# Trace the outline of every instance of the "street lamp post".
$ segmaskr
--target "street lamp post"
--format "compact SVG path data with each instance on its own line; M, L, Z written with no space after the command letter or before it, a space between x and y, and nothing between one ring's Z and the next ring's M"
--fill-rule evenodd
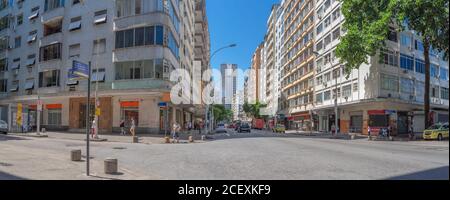
M213 129L212 125L213 121L213 115L214 115L213 111L213 107L207 104L206 106L205 115L205 122L208 122L208 115L209 111L210 113L209 123L205 123L205 133L208 133L208 131L211 133ZM210 64L215 55L219 52L225 49L229 48L233 48L237 46L237 44L231 44L226 46L225 46L218 49L211 55L209 64ZM210 125L209 126L209 127L206 126Z

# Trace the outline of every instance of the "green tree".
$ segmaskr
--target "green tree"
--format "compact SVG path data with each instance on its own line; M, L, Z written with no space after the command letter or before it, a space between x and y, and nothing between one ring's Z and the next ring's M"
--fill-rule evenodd
M260 112L261 108L264 108L268 105L262 104L258 101L254 104L250 104L246 103L243 105L243 109L246 114L251 117L256 118L261 118L264 117L260 115Z
M214 116L214 120L215 122L226 121L231 121L233 116L233 112L230 110L225 108L224 105L213 105L212 109L213 109Z
M375 56L379 50L385 47L385 42L388 38L389 32L389 27L393 25L400 31L407 29L415 30L422 40L424 48L425 68L425 103L424 107L425 113L429 113L430 109L430 50L433 48L444 53L447 60L449 55L449 0L375 0L371 1L363 0L343 0L342 12L345 17L344 27L347 31L346 35L342 36L340 44L336 47L336 55L345 65L345 70L348 77L353 69L358 69L362 63L368 64L368 60L369 56ZM429 115L426 114L425 125L429 128Z

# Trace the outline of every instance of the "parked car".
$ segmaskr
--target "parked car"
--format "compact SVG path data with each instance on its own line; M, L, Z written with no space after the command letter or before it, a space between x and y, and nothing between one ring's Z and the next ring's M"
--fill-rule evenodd
M427 129L423 132L423 139L426 140L437 140L441 141L449 138L449 123L440 124L439 122L439 124L435 124Z
M5 121L1 120L0 121L0 133L5 134L5 136L8 132L8 125Z
M280 124L278 124L273 128L273 132L276 133L285 133L286 131L285 126Z
M238 133L241 133L246 132L251 133L251 126L247 123L243 123L239 126L238 131Z
M218 124L216 129L215 132L216 133L227 133L227 131L224 124Z

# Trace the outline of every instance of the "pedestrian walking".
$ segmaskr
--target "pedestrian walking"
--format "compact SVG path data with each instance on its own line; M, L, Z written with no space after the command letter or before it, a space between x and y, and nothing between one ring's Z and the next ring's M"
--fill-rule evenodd
M369 125L368 127L368 133L369 141L371 138L371 129Z
M91 138L93 138L94 139L96 131L96 122L95 118L92 122L91 129Z
M131 126L130 131L133 137L135 136L135 132L136 126L134 118L131 118Z
M120 125L121 131L121 135L126 135L125 126L125 121L123 120L122 119Z
M176 143L175 142L179 143L179 134L180 126L176 121L175 124L174 122L172 126L172 130L171 132L173 140L172 143Z

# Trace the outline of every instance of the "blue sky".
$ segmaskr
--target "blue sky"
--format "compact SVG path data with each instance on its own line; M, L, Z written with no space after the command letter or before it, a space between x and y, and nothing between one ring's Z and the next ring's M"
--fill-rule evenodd
M251 58L257 46L263 41L266 30L266 23L272 7L272 5L281 2L278 0L207 0L207 12L209 23L209 27L211 38L211 52L213 52L219 48L235 42L238 46L234 48L222 51L215 56L211 62L213 68L219 68L221 63L237 64L240 69L247 69L251 64ZM242 88L241 84L238 89Z

